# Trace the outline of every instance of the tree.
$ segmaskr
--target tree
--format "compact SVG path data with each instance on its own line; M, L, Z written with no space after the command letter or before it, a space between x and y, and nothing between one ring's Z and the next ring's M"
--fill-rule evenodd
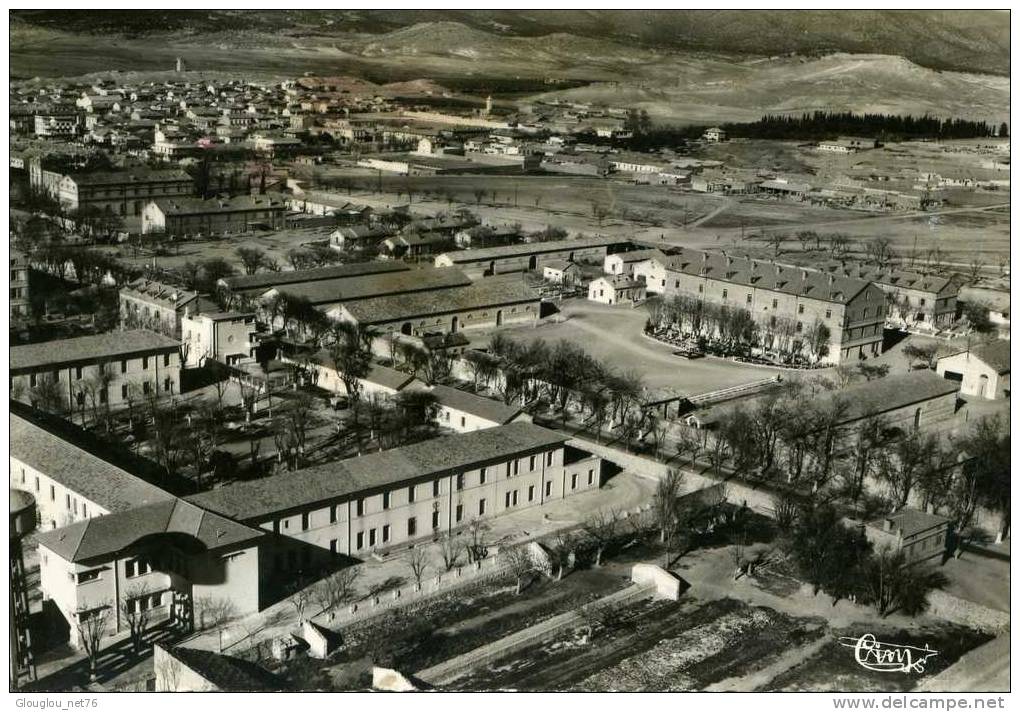
M908 370L912 369L918 362L929 369L933 369L937 360L937 354L938 348L937 344L926 344L908 343L903 348L902 353L908 360Z
M468 530L470 541L466 548L468 557L468 562L473 563L482 559L487 555L487 548L484 542L484 533L489 528L477 518L473 518L469 523Z
M452 570L457 564L461 552L464 547L461 541L448 533L442 536L437 544L438 549L446 571Z
M845 526L835 508L828 504L815 505L809 503L800 508L793 531L792 551L795 562L802 576L812 586L815 596L821 590L825 590L836 599L845 595L852 578L847 575L853 563L866 552L868 545L862 532L849 529Z
M260 267L264 266L266 262L266 255L264 251L255 247L239 247L236 251L237 256L241 261L246 275L254 275Z
M535 565L526 546L522 544L516 544L500 549L499 554L500 560L514 578L516 582L516 594L520 596L526 578L530 576L535 570Z
M360 380L367 375L371 368L371 352L365 345L365 336L363 327L355 323L343 321L334 323L332 330L332 340L328 347L331 360L338 378L342 381L352 402L356 403L360 400L362 384Z
M885 236L877 236L869 240L865 245L865 250L868 257L874 263L881 269L885 269L890 263L895 256L892 246L892 240Z
M428 559L426 550L420 547L416 547L411 550L407 560L407 564L410 569L416 584L420 588L424 574L428 567Z
M767 244L773 247L774 253L774 257L778 258L781 253L782 247L788 237L782 233L777 232L767 234L764 239Z
M1005 138L1009 137L1009 131L1007 122L1002 122L999 127L997 135L1001 138Z
M800 509L800 503L795 496L787 492L779 494L774 494L771 499L773 514L773 518L777 527L782 533L787 534L792 532L797 521Z
M1010 433L999 415L985 417L977 421L962 442L961 447L969 458L962 466L962 480L974 480L979 501L989 509L999 514L1001 518L997 542L1008 536L1010 527L1010 494L1011 488L1010 465Z
M67 411L67 403L63 389L59 381L50 374L38 374L36 386L29 388L29 400L33 407L54 414L61 414Z
M849 249L850 242L846 235L838 234L834 234L828 239L830 256L833 259L837 259L846 254Z
M865 362L860 362L856 367L857 372L860 376L864 377L866 381L871 381L875 379L885 377L888 373L890 369L889 364L869 364Z
M317 603L321 606L322 612L326 613L332 618L334 610L342 606L353 599L355 584L359 576L359 569L353 566L348 566L332 573L321 581L314 589L314 595Z
M947 580L944 575L926 566L909 564L902 551L891 551L886 549L865 557L859 568L859 580L863 601L875 607L880 616L884 617L893 611L900 610L907 615L916 616L928 608L928 593L945 585Z
M612 544L616 537L619 521L619 513L615 510L600 511L589 517L583 524L583 529L586 534L594 543L596 552L594 566L597 567L601 566L602 557L606 549Z
M89 661L90 680L95 681L97 677L97 669L101 646L109 620L110 606L102 603L93 608L79 608L75 613L75 625L79 641Z
M295 610L298 620L299 625L304 623L305 619L304 615L306 610L314 595L313 587L304 585L302 581L298 580L291 584L288 591L289 595L287 600Z
M565 532L558 535L549 548L550 561L556 570L556 580L558 581L562 579L565 569L569 564L570 558L576 549L577 543L570 532Z
M684 477L681 471L673 469L669 469L664 476L658 480L653 502L656 522L660 532L660 541L666 543L672 534L677 522L678 512L678 500Z
M864 492L864 487L868 478L875 474L876 468L885 456L884 449L887 439L885 432L888 426L885 419L878 415L871 414L865 417L857 427L855 440L850 455L850 465L846 474L847 496L855 504Z
M122 619L128 624L129 634L133 649L136 655L142 652L144 633L148 626L150 611L148 604L149 587L144 584L131 584L124 589L120 606Z

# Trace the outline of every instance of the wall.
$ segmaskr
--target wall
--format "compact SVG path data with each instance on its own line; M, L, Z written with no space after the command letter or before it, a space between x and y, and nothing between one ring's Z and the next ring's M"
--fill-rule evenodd
M171 654L158 644L154 644L153 649L153 669L155 673L155 691L160 692L211 692L220 689Z
M419 335L426 332L449 332L453 330L452 323L456 316L458 323L457 331L475 329L489 329L496 328L499 314L503 326L528 324L538 321L540 310L540 300L536 298L533 302L503 306L495 306L464 310L438 316L416 317L385 322L379 322L373 325L384 331L405 331L408 327L413 335ZM345 319L353 320L344 308L343 313Z
M1005 397L1005 391L1010 389L1009 374L1000 375L977 357L971 358L969 351L949 357L938 359L936 371L939 375L945 377L946 371L959 373L963 376L960 389L961 394L990 399L1000 399ZM978 395L982 390L983 376L986 378L983 397Z

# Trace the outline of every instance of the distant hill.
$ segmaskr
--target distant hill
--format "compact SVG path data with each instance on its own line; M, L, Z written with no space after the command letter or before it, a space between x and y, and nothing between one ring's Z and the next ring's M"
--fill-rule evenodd
M768 56L791 53L818 55L836 52L899 55L919 65L939 69L1006 75L1010 74L1009 15L1002 11L905 11L881 10L821 11L735 10L666 10L642 11L618 10L354 10L350 11L328 10L12 10L11 20L72 33L104 34L113 33L131 37L174 33L195 35L245 31L301 37L330 37L354 33L376 35L395 33L379 42L414 39L400 32L420 24L454 23L498 37L536 37L564 33L597 41L606 39L626 46Z

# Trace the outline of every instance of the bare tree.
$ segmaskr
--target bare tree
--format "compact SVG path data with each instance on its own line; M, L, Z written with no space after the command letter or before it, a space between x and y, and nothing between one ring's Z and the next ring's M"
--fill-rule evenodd
M180 686L183 669L182 662L168 652L164 655L161 655L155 665L154 670L156 677L157 685L156 692L176 692Z
M106 604L102 604L91 609L85 608L78 609L75 614L75 625L80 643L89 661L90 680L96 681L98 671L98 662L102 641L105 636L110 614L110 606Z
M450 534L446 534L441 538L437 544L446 571L452 570L456 565L463 547L462 542L454 537Z
M305 586L302 581L297 581L291 585L288 601L292 606L297 614L299 623L303 623L305 619L304 614L313 597L313 587Z
M619 523L619 513L615 510L600 511L591 516L584 522L583 529L595 544L596 555L594 564L595 568L601 566L602 557L607 547L611 545L616 536Z
M148 605L149 587L145 584L132 584L124 589L120 606L121 614L129 629L129 635L135 654L141 654L144 640L144 633L148 626L150 615L150 609Z
M890 238L885 236L877 236L869 240L865 245L865 251L870 260L876 264L881 269L886 268L894 258L895 254L891 246L892 242Z
M407 564L418 587L420 587L423 578L428 566L428 557L425 549L420 547L414 547L411 551L407 560Z
M660 531L660 541L665 542L675 526L678 515L678 499L684 478L681 470L669 469L665 475L658 480L654 497L654 509L657 525Z
M556 581L561 580L566 568L569 564L571 555L575 551L577 543L571 532L563 532L558 535L549 549L550 554L551 564L556 568Z
M500 549L499 557L516 581L516 594L518 595L522 592L525 579L535 571L535 565L525 545L519 544Z

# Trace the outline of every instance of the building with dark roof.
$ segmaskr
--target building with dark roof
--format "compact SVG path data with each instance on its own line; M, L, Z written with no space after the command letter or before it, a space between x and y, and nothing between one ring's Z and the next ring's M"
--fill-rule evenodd
M506 425L446 436L389 450L256 480L236 483L188 497L192 503L241 522L335 553L363 556L464 527L473 519L494 516L528 506L535 506L601 486L600 458L567 446L569 437L525 422L512 422ZM283 566L283 552L278 552L274 566Z
M1010 376L1010 342L999 340L970 348L938 359L936 372L946 380L958 384L960 394L991 400L1009 398L1011 389Z
M821 268L825 271L872 282L888 294L888 318L893 324L908 326L924 325L941 328L949 327L956 318L957 301L959 289L957 283L950 279L934 275L927 275L893 268L881 269L875 266L855 264L843 261L828 263Z
M376 274L406 271L412 268L408 265L400 262L386 261L374 261L372 262L350 263L312 269L257 273L253 275L240 275L221 278L217 284L217 288L231 294L242 294L263 293L267 290L288 285L293 286Z
M427 389L436 399L437 413L435 422L459 432L467 432L504 425L515 422L531 422L531 416L518 405L507 405L499 401L440 384Z
M903 509L867 523L864 528L866 537L877 550L884 549L903 553L908 563L918 562L945 556L948 549L951 526L951 520L945 517L910 508Z
M253 613L260 609L260 541L266 534L175 497L106 515L85 520L39 534L40 587L69 623L72 644L78 645L77 624L82 617L107 616L106 635L115 635L128 629L128 612L148 611L151 626L172 616L182 622L201 620L204 610L216 600L228 600L237 614Z
M120 320L123 327L129 329L146 329L167 335L177 339L181 337L181 318L186 314L196 314L203 310L216 307L212 302L203 298L196 292L142 277L121 287L119 294Z
M419 336L431 333L456 333L462 330L500 327L505 325L533 323L540 317L541 298L537 291L518 277L507 275L478 281L455 288L383 296L343 303L328 312L332 318L356 322L364 326L374 326L383 330Z
M603 237L507 245L448 252L436 256L434 262L437 267L458 267L474 278L505 273L540 270L544 264L551 261L564 260L572 262L591 262L601 265L608 254L627 251L633 248L631 241L616 237Z
M10 378L13 397L23 402L36 403L41 397L39 389L54 381L65 412L81 413L97 408L117 408L132 400L139 401L150 394L162 396L180 392L180 342L155 332L140 329L113 332L17 346L10 348Z
M188 198L154 200L146 204L142 212L142 234L155 233L181 237L196 235L236 234L258 229L277 230L285 227L286 206L283 199L270 195L241 195L228 198L214 198L207 200Z
M463 272L453 269L437 269L429 266L419 269L342 277L335 279L275 286L260 296L264 302L280 294L307 300L313 305L324 309L341 304L348 304L356 301L386 296L411 294L424 291L443 290L470 285L471 281Z
M779 264L769 261L732 256L725 253L681 248L663 258L655 257L634 266L634 277L644 281L648 291L668 297L679 295L735 309L745 309L759 325L764 343L768 346L791 340L801 344L801 351L823 362L836 363L867 358L881 353L886 310L886 294L870 281L844 275ZM811 350L808 335L821 326L828 330L829 338L823 353Z
M194 184L192 178L183 170L163 170L136 169L127 171L109 172L99 172L65 175L58 183L58 199L65 210L80 211L84 209L108 210L117 216L140 216L147 203L153 200L165 200L173 198L186 198L194 194Z

